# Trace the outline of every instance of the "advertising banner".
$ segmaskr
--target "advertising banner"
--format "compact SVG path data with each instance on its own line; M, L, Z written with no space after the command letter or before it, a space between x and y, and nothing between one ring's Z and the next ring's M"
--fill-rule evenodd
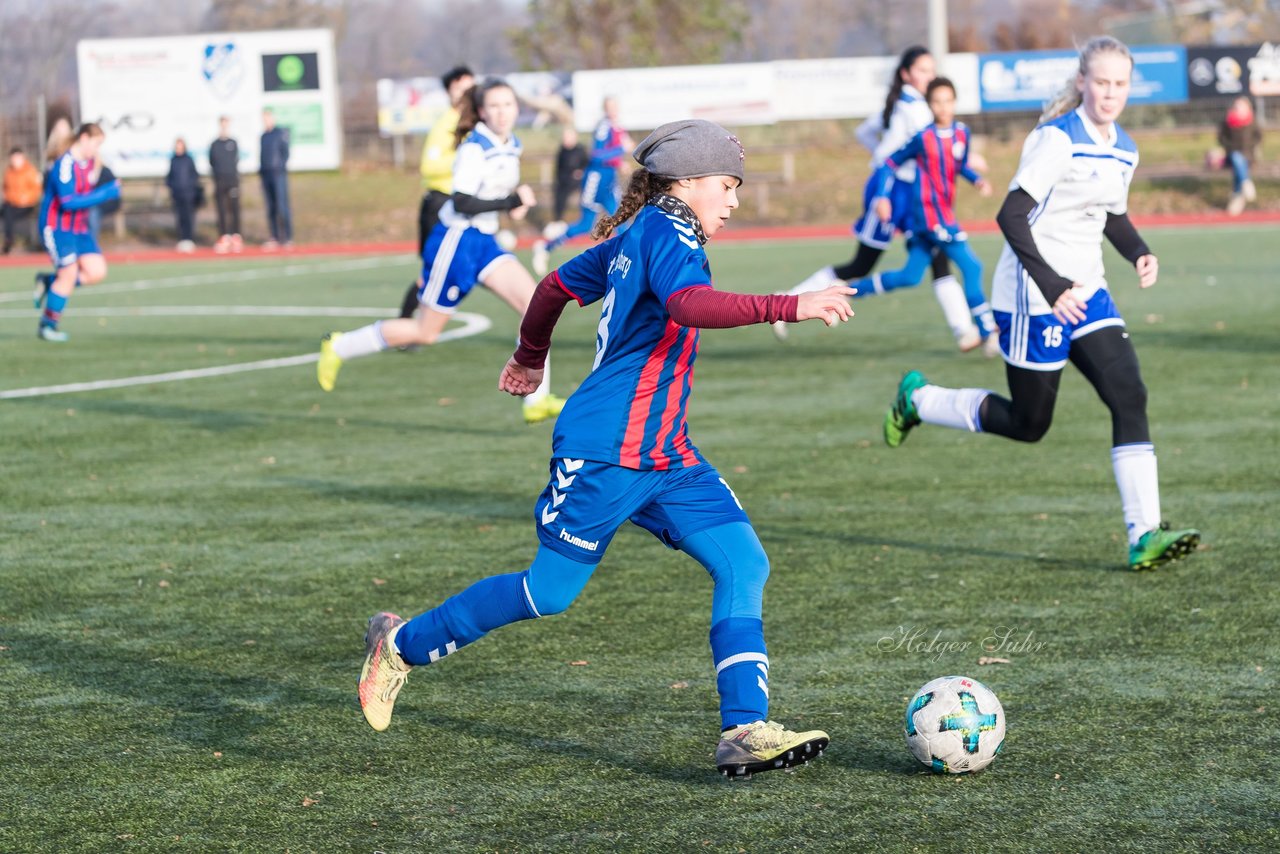
M383 78L377 82L378 116L379 131L382 136L425 135L448 106L447 94L438 78L422 77L402 79ZM503 75L488 75L478 72L476 80L483 81L491 77L502 77L517 94L521 110L516 124L521 127L539 126L551 120L568 120L572 113L571 99L572 93L571 75L567 72L520 72Z
M202 175L208 172L208 147L217 135L220 115L231 118L230 133L238 142L243 174L257 171L263 109L271 109L277 125L290 129L290 171L334 169L340 165L342 144L333 38L330 30L285 30L134 39L83 40L76 45L82 120L99 122L107 134L101 157L120 177L159 177L167 174L175 140L182 136Z
M1018 52L980 55L978 60L981 92L982 111L1038 110L1076 76L1078 68L1078 53L1073 50ZM1133 46L1134 69L1129 104L1181 103L1187 99L1187 52L1182 45Z

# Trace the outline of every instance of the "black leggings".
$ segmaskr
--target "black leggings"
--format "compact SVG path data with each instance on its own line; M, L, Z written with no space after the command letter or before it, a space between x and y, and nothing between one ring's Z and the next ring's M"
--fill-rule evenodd
M846 264L832 267L834 272L842 281L849 282L862 278L870 273L878 261L884 250L872 247L859 243L857 251L853 258ZM937 279L949 275L950 269L948 260L943 252L935 250L932 259L933 279Z
M1146 409L1147 395L1132 342L1122 326L1102 328L1071 343L1070 360L1092 385L1111 413L1113 446L1149 442L1150 438ZM979 415L983 431L1025 442L1038 442L1047 432L1051 424L1062 370L1040 371L1006 365L1010 399L989 394L982 402Z

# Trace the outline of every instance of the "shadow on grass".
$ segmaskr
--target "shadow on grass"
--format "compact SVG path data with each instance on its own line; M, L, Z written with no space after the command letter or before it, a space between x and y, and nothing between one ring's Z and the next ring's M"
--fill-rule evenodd
M118 647L14 627L9 634L11 659L21 660L51 691L68 682L92 692L107 692L123 699L132 707L123 715L133 721L130 738L145 739L149 733L169 737L202 751L238 752L269 763L307 765L319 753L349 752L370 755L387 746L396 748L390 737L370 732L360 714L355 687L358 660L353 659L349 684L300 683L286 679L224 673L156 657L126 653ZM714 767L693 761L676 764L656 760L649 754L619 750L613 740L593 744L575 740L558 731L554 740L534 716L530 728L517 728L489 721L409 708L397 716L400 730L429 727L455 738L502 742L516 749L578 759L585 764L615 768L621 775L638 773L659 780L689 784L722 785ZM335 710L347 710L349 726L318 725L303 737L288 740L289 747L279 746L279 735L297 730L299 718L330 722ZM273 666L272 674L302 673ZM276 714L275 707L288 709L287 714ZM642 748L644 738L633 742Z
M537 493L525 489L503 492L488 488L471 490L459 488L433 486L429 483L389 484L353 484L349 482L301 478L279 478L274 482L293 488L308 491L316 495L345 502L362 502L394 506L419 506L460 518L474 520L477 524L517 518L524 519L533 517ZM530 552L535 547L530 537Z
M68 394L15 399L6 404L12 406L31 406L59 412L71 407L83 413L103 413L166 422L181 422L197 428L218 432L277 424L303 425L311 427L332 424L332 416L320 417L309 415L283 415L273 412L255 412L231 409L209 409L132 400L107 399L95 394ZM512 417L511 426L505 429L466 427L454 423L436 424L421 420L395 420L374 419L359 414L344 417L345 429L374 428L405 435L433 432L500 439L509 437L519 422L518 415Z
M959 545L952 542L943 543L925 539L904 540L885 536L866 536L834 532L824 529L802 529L791 526L772 530L767 523L754 523L765 543L771 543L774 549L780 549L788 544L810 540L832 541L877 550L883 546L939 556L938 569L946 569L946 556L951 555L1006 561L1020 568L1031 566L1048 569L1074 569L1129 572L1127 565L1120 561L1108 563L1071 558Z

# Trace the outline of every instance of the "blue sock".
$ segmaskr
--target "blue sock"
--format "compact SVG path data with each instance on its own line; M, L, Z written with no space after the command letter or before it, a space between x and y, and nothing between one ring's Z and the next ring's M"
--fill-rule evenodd
M483 579L445 601L437 607L414 618L400 628L395 637L396 646L406 662L415 665L431 663L482 637L491 630L513 622L534 618L536 614L530 609L525 592L526 570Z
M722 620L713 625L710 632L710 642L716 669L722 724L724 729L755 721L768 719L768 674L769 664L763 633L762 619L734 617Z
M40 322L42 326L56 327L69 299L49 289L46 297L45 308Z

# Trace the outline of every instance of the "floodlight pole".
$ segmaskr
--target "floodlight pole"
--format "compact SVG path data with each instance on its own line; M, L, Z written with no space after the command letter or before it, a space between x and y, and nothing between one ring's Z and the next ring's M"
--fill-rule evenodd
M938 59L945 57L949 51L947 12L945 0L928 0L928 46L931 53Z

